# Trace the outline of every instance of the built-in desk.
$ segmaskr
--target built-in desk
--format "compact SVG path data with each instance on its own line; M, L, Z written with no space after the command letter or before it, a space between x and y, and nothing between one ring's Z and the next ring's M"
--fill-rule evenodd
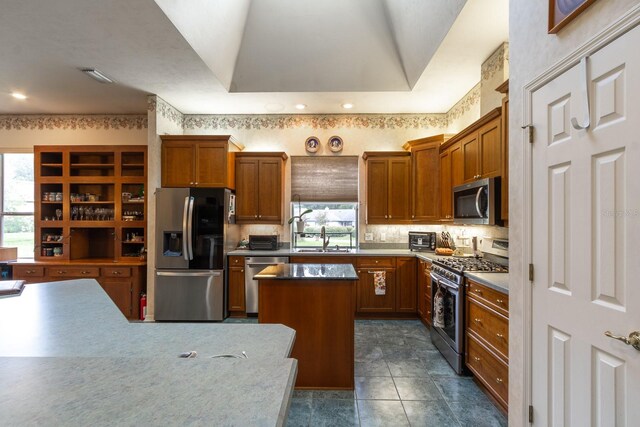
M285 264L268 267L255 276L259 283L259 303L258 318L260 323L278 323L288 326L296 331L296 338L291 357L298 359L298 372L296 388L305 389L333 389L352 390L354 386L354 295L353 288L359 277L351 264Z

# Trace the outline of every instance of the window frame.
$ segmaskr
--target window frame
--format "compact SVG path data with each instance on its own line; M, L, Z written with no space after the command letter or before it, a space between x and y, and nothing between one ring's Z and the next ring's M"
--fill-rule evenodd
M35 224L36 220L35 215L35 187L34 189L33 212L5 212L5 185L6 181L5 176L5 156L8 154L28 154L35 155L33 150L3 149L0 152L0 246L4 246L5 235L4 231L5 219L7 217L32 217L34 226L33 237L33 247L31 256L21 256L18 252L18 259L29 259L35 257L35 241L36 237ZM35 186L35 158L34 156L32 164L33 170L34 184Z

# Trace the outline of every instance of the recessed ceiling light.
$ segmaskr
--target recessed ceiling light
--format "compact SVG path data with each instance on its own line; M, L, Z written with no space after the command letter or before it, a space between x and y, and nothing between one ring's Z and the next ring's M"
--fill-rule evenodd
M26 100L27 98L27 96L21 93L15 92L11 93L11 95L15 98L21 100Z
M307 106L304 104L297 104L296 103L295 108L299 110L304 110Z
M108 83L106 84L114 83L114 81L103 73L96 69L92 68L82 68L81 71L100 83Z
M342 106L344 109L351 109L355 106L353 104L349 103L346 103L342 104Z

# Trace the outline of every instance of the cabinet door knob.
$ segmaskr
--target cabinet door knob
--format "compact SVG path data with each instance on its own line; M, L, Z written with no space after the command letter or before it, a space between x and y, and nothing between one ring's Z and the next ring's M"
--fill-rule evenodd
M496 333L496 337L499 339L503 339L504 337L504 335L499 333Z
M191 185L192 185L195 183L193 182L188 183Z
M87 274L91 273L89 272L91 271L82 271L81 273L86 275Z
M502 304L505 302L501 299L496 299L496 301L498 304Z
M243 273L244 273L244 269L241 269L240 272Z
M66 271L60 270L57 271L58 274L62 274L66 273Z
M389 215L388 218L391 219L392 217L393 216Z
M361 272L361 270L358 270L357 273L360 274Z
M474 356L474 360L477 362L480 362L481 360L481 358L476 356Z
M255 218L258 218L258 215L255 215Z
M258 218L261 218L261 215L258 215Z
M113 275L119 275L122 273L119 271L113 271Z
M477 318L475 318L474 321L476 324L481 325L482 322L481 319Z
M503 379L501 378L496 378L496 382L500 384L503 383Z
M198 185L198 182L195 182L195 185Z
M473 289L473 291L479 295L482 295L483 294L482 290L475 288L477 289Z

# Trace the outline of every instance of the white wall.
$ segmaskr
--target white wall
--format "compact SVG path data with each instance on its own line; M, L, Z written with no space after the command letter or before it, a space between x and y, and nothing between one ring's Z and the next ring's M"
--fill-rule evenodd
M523 248L522 243L525 236L523 210L526 206L523 191L524 174L523 167L524 151L527 147L521 126L525 125L523 117L523 87L537 76L564 57L626 12L638 4L638 0L600 0L596 2L563 29L556 35L547 35L547 14L548 2L525 0L510 0L510 7L510 151L510 205L510 331L509 424L516 426L525 425L525 408L529 403L525 401L523 353L523 331L525 327L523 317L524 304L523 297L528 285L525 279L525 267L529 262L523 258Z

